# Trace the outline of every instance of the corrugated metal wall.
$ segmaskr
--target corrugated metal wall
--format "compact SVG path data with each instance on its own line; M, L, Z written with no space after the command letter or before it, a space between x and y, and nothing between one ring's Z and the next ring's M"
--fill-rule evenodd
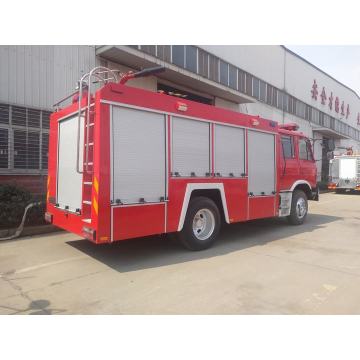
M83 72L87 72L99 62L96 59L94 46L65 46L57 45L55 46L0 46L0 102L4 103L8 103L51 110L54 103L74 90L77 81Z

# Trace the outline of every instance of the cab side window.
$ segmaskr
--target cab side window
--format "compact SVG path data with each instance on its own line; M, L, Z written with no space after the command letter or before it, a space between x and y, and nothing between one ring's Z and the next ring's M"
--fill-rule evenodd
M291 136L282 136L281 138L283 153L284 158L289 159L294 158L295 154L294 153L294 146L293 137Z
M312 153L311 146L310 142L307 139L301 138L299 140L299 159L304 160L308 160L312 161L313 159Z

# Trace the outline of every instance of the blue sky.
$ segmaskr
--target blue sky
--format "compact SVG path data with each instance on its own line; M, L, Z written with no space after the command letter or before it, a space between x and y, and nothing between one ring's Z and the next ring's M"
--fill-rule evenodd
M339 46L335 45L331 46L315 45L298 46L286 45L286 47L298 54L333 77L344 84L356 91L360 97L360 46Z

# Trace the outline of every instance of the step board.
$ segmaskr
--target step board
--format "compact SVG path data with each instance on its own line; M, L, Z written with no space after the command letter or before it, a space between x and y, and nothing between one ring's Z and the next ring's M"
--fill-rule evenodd
M82 219L82 221L86 223L91 224L91 219Z

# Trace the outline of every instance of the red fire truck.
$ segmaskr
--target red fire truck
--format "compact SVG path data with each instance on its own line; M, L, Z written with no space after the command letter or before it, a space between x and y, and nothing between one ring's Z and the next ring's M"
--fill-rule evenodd
M317 200L316 168L310 141L297 128L296 124L280 125L276 122L164 94L157 93L124 85L128 79L153 74L163 69L155 68L123 75L99 66L81 78L72 104L54 112L51 117L49 151L47 206L46 219L55 225L99 244L157 234L175 233L185 246L192 250L201 250L211 246L219 233L221 222L232 223L271 217L286 217L291 224L302 224L308 212L308 200ZM92 91L95 81L99 89Z

